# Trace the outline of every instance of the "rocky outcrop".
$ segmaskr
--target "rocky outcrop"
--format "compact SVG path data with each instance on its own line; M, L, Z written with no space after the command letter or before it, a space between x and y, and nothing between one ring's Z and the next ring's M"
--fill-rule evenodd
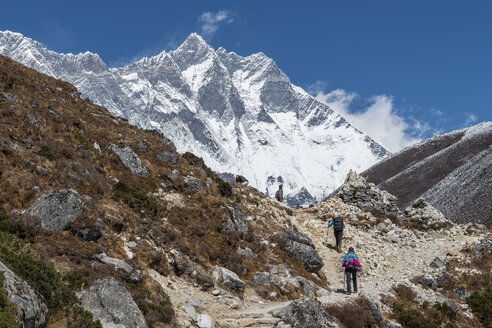
M204 182L197 178L192 176L187 176L184 178L184 182L187 190L203 190L205 189L206 185Z
M174 182L180 175L180 172L177 170L175 169L171 171L167 176L170 180Z
M230 212L231 219L229 219L225 222L223 224L223 231L226 232L231 231L235 231L243 233L247 233L248 232L248 228L245 222L245 218L244 215L238 207L234 207Z
M9 302L15 304L16 311L16 317L19 327L24 328L33 328L44 327L48 310L46 306L37 296L35 292L25 281L21 279L1 262L0 263L0 270L3 274L5 279L2 287L6 290Z
M397 215L401 217L401 213L397 205L397 198L389 193L376 187L374 184L367 182L365 178L359 175L354 171L350 170L344 183L336 192L334 196L343 200L344 203L356 206L365 211L372 211L374 210L380 213Z
M140 271L135 269L126 262L120 259L115 258L107 256L104 252L93 257L103 263L114 266L115 269L123 273L125 279L129 282L138 282L142 280L142 275Z
M246 289L246 283L239 278L237 274L223 267L215 266L214 278L217 283L222 285L228 288L242 292Z
M93 314L95 320L99 320L104 328L146 328L148 327L143 315L125 286L112 277L95 281L88 290L83 291L80 296L82 306Z
M175 165L177 163L178 159L178 158L177 154L172 152L166 151L162 151L157 154L157 159L171 165Z
M24 213L24 217L33 216L41 218L41 226L43 229L55 231L61 231L68 228L83 211L84 209L84 203L82 198L74 189L61 189L39 197L38 197L31 207Z
M273 316L278 317L290 323L295 327L337 327L337 325L333 318L315 301L309 298L302 298L294 301L287 306L279 310L272 311Z
M445 216L422 198L419 198L410 206L404 211L405 216L404 220L408 222L420 222L424 228L426 228L432 225L450 225L450 223Z
M140 159L136 154L130 147L126 146L118 146L112 143L109 147L120 159L124 166L130 169L133 174L139 176L147 176L148 174L147 168L143 164Z
M283 234L278 237L283 241L283 247L287 253L301 263L308 271L313 272L317 272L322 268L324 264L321 258L315 249L312 240L308 237L301 233L297 232L288 232L290 233Z

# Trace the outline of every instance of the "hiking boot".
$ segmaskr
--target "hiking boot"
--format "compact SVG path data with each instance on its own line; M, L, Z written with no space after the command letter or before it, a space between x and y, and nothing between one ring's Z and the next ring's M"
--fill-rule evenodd
M347 295L351 295L351 292L349 291L348 290Z

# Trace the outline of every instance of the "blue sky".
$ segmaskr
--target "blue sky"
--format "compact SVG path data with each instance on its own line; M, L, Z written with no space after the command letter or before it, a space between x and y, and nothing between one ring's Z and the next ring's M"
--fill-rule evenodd
M299 85L346 116L350 121L392 150L398 149L419 139L492 119L492 1L393 1L275 1L246 1L242 0L210 1L30 1L17 0L3 3L0 29L16 31L43 43L50 49L60 52L96 52L110 66L124 65L136 59L176 48L191 32L199 32L215 48L220 46L244 56L261 51L274 59L295 85Z

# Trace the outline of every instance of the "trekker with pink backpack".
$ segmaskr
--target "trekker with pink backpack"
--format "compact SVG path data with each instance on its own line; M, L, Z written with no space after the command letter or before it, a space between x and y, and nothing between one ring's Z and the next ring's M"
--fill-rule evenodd
M357 272L360 267L360 263L357 256L354 251L354 247L350 247L347 254L344 257L342 261L342 265L345 269L346 280L347 284L347 294L350 295L351 293L351 279L352 277L354 288L354 292L357 292Z

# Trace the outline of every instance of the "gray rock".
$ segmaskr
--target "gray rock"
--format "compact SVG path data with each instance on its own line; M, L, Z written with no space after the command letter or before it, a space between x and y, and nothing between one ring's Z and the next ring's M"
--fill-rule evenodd
M0 263L0 272L3 272L4 278L4 285L0 287L5 289L9 302L15 304L16 320L20 328L33 328L44 327L48 310L45 304L37 297L35 292L25 281L21 279L1 262Z
M288 240L285 243L285 249L290 255L296 259L310 272L317 272L322 268L324 264L321 258L315 249L305 244L294 241Z
M446 264L441 260L437 257L435 257L433 261L432 261L430 265L438 268L446 268Z
M29 216L35 216L41 218L41 226L43 229L55 231L61 231L69 227L84 210L84 203L81 196L74 189L63 189L61 190L54 191L49 194L38 197L31 207L24 213L24 217Z
M101 224L96 222L90 225L85 229L75 229L75 235L80 238L84 239L86 241L97 241L102 235L102 226Z
M140 271L135 269L127 263L120 259L114 258L107 256L104 252L94 256L94 258L105 264L112 265L116 268L115 269L123 273L126 280L130 282L138 282L142 280L142 275Z
M191 317L194 321L196 318L196 311L194 307L190 305L183 307L183 309L189 317Z
M337 327L337 325L333 318L315 301L309 298L305 298L301 299L298 299L294 301L287 306L281 309L272 311L272 315L288 322L297 327L307 327L311 328L320 327L332 328Z
M9 93L2 92L1 94L4 100L8 101L12 101L13 102L17 101L17 97Z
M466 299L466 298L470 297L471 293L464 287L460 286L457 286L454 290L457 295L462 299Z
M217 266L215 266L215 270L214 275L215 281L223 285L228 288L244 292L246 285L246 283L239 278L237 274L225 268Z
M173 142L169 139L164 137L164 138L160 140L160 144L164 146L169 147L171 150L176 151L176 147Z
M177 163L178 159L178 155L175 153L167 151L162 151L157 154L157 159L160 159L158 160L163 161L171 165L175 165Z
M298 281L303 288L304 294L310 298L315 298L316 296L316 292L320 287L311 281L303 277L299 276L298 275L295 279Z
M133 150L129 147L125 145L120 147L112 143L109 147L120 159L124 166L130 169L133 174L139 176L147 176L148 174L147 168L143 164L140 159Z
M425 286L432 287L435 283L434 279L428 276L424 276L419 279L419 283Z
M191 298L189 298L188 300L187 298L187 303L194 307L195 308L200 309L200 310L204 308L205 307L203 303L195 299Z
M167 176L170 180L174 182L180 175L180 172L177 170L175 169L171 171Z
M245 247L244 249L239 247L237 250L237 253L246 257L247 258L257 258L257 256L249 247Z
M250 297L250 301L254 302L255 303L259 303L260 301L259 297L255 295L254 295Z
M204 190L206 185L204 182L197 178L192 176L187 176L184 178L184 182L187 189Z
M82 306L93 314L94 319L99 319L104 328L146 328L148 327L143 315L125 286L112 277L96 280L89 289L82 292L80 298Z
M310 238L303 234L299 232L293 231L286 233L279 236L281 238L286 239L300 243L304 244L313 248L315 247L314 244Z
M370 298L366 298L369 302L367 309L369 313L370 316L375 319L379 326L383 328L388 327L388 324L385 319L383 315L381 310L381 306L379 302L371 299Z
M272 274L267 272L256 272L253 277L253 282L259 284L267 286L270 286L271 282L271 280L270 278Z
M248 228L245 222L245 217L244 215L238 207L234 207L230 212L231 219L230 219L224 223L223 224L223 231L227 232L230 231L235 231L243 233L247 233L248 232Z
M210 316L206 314L199 314L196 321L197 326L201 328L211 328L212 326L212 320Z

